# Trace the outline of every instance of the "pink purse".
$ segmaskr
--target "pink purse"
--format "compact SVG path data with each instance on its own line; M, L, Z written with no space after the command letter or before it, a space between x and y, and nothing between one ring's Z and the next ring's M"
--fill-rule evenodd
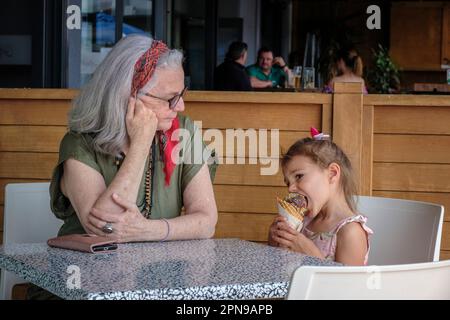
M54 247L84 252L93 253L104 253L117 250L118 246L114 241L107 237L104 237L91 234L73 234L69 235L61 236L49 239L47 242L48 246Z

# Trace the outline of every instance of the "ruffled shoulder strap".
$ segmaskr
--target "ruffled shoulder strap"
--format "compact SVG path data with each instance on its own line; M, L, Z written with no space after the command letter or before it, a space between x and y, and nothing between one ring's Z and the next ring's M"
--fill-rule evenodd
M338 224L335 230L336 235L337 234L341 228L349 223L354 222L359 222L364 230L369 235L373 234L373 231L366 225L367 223L367 217L364 216L360 214L359 214L352 216L345 219Z

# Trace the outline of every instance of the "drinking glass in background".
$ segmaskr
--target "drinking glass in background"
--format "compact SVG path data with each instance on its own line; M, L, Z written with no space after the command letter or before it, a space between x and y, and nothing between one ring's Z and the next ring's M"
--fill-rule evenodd
M314 89L315 87L315 72L314 67L305 67L304 74L304 88L307 89Z
M302 70L302 66L294 66L292 73L293 73L294 87L296 91L300 91L301 89L301 80Z

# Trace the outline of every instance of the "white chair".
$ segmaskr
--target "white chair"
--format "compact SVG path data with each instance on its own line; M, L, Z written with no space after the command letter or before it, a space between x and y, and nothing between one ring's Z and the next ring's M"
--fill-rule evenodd
M445 261L387 266L345 267L340 266L332 267L306 266L298 268L293 274L288 291L287 300L309 299L316 300L328 299L333 300L340 299L345 300L349 299L358 300L372 300L383 299L390 300L441 299L450 299L450 260Z
M20 243L27 243L46 242L47 239L56 235L63 222L56 218L50 209L49 183L19 183L17 184L8 184L5 189L4 227L3 240L3 244ZM26 281L5 270L1 270L0 287L0 299L5 300L11 299L11 292L12 288L15 284L27 282Z
M368 265L388 265L418 263L424 262L439 261L441 237L444 214L444 207L437 204L408 200L377 197L359 196L357 199L357 207L359 212L368 218L367 225L375 232L370 240L371 249L370 249Z

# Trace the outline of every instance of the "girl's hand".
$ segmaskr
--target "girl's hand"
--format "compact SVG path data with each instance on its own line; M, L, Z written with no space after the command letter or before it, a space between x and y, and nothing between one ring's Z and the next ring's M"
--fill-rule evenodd
M155 114L150 108L146 107L143 102L139 99L135 99L134 97L130 97L126 117L126 122L127 132L130 140L130 144L135 142L142 143L148 143L152 141L155 134L157 128L158 122L157 118Z
M278 230L278 224L282 222L286 222L286 219L283 217L279 215L277 215L271 225L269 229L268 244L272 246L280 246L280 245L276 240L274 236L276 235L276 231Z
M89 224L88 229L96 234L110 237L119 242L125 242L138 241L143 238L141 237L145 230L148 220L144 218L135 203L129 202L116 194L112 194L112 200L126 210L120 214L114 214L94 208L92 208L89 214L88 219ZM111 223L113 228L113 232L108 234L103 231L102 229L107 222Z
M289 226L287 222L281 222L278 224L278 228L274 233L273 239L282 246L290 250L308 255L318 257L324 259L324 257L320 251L314 243L309 239L305 236Z

